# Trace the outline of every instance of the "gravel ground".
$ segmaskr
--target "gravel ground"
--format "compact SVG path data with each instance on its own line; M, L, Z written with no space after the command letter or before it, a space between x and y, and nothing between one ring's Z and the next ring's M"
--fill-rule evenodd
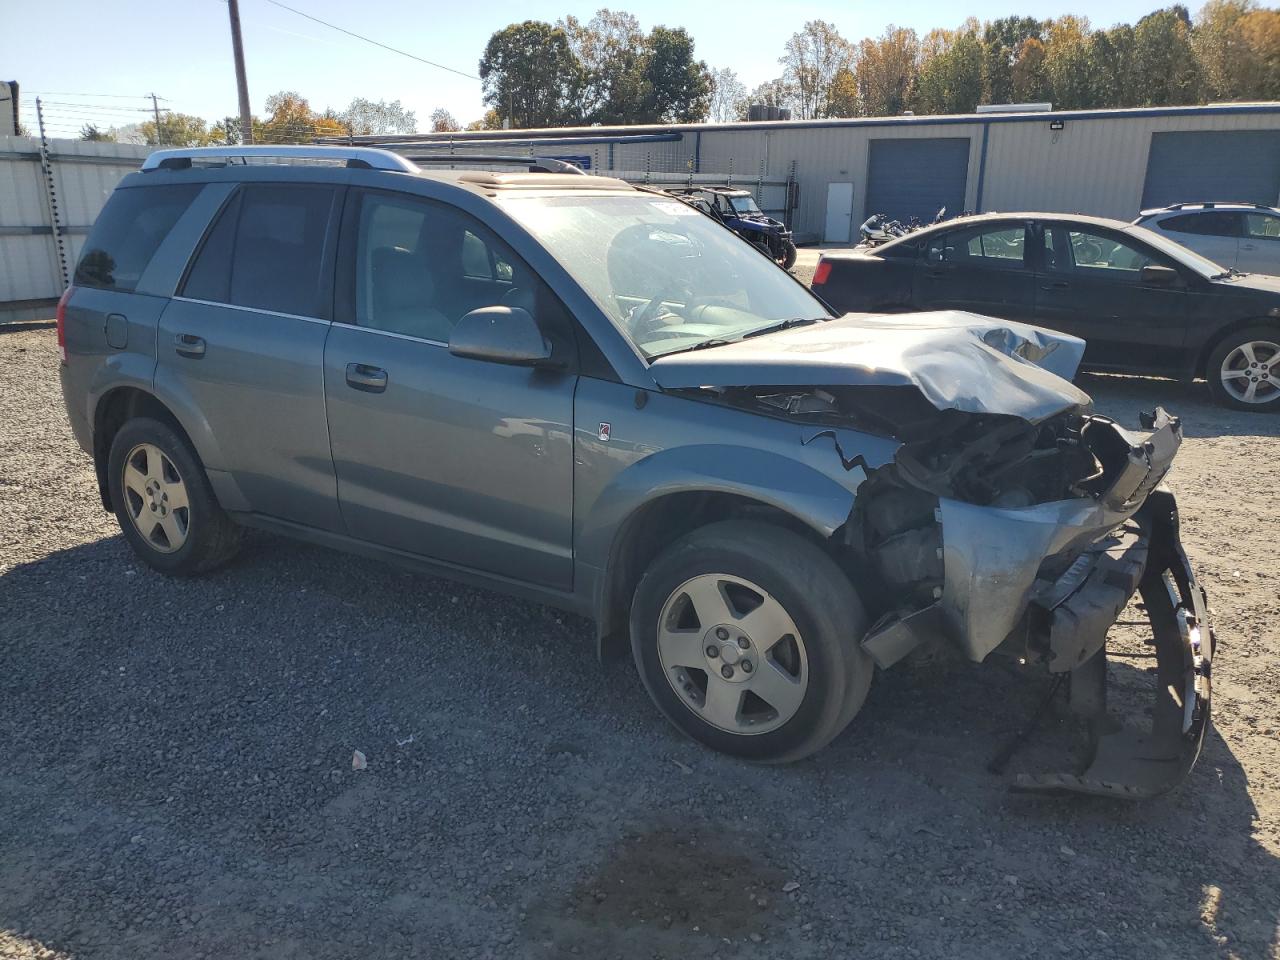
M1103 410L1136 427L1136 411L1161 401L1184 416L1189 436L1175 470L1187 547L1209 589L1221 642L1214 689L1217 724L1195 773L1173 794L1143 805L1014 796L983 765L1029 714L1044 689L1001 670L920 660L879 676L861 716L830 748L800 765L762 769L717 756L681 739L648 702L629 663L597 664L588 623L546 608L259 534L235 565L199 581L166 580L136 561L96 498L91 464L70 438L57 382L54 332L48 328L0 333L0 928L0 958L327 958L368 956L590 958L777 957L1275 957L1280 955L1280 687L1274 624L1279 607L1274 482L1280 418L1226 413L1207 404L1203 389L1134 378L1084 377ZM352 770L354 749L368 756L367 770ZM1034 766L1034 745L1017 762Z

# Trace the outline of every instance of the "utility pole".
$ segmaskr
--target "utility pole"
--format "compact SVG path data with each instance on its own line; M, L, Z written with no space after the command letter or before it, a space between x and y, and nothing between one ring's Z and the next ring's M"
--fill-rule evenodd
M148 94L152 100L153 106L153 111L156 133L156 142L158 146L163 145L162 134L158 104L158 98L154 93Z
M229 13L237 84L241 132L241 143L250 145L253 141L252 124L239 17L238 0L227 0Z

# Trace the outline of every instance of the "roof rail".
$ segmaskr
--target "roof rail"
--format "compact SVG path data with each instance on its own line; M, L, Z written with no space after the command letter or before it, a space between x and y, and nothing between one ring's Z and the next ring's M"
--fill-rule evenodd
M1161 208L1151 208L1155 210L1165 209L1172 210L1179 210L1191 207L1199 207L1205 209L1212 209L1223 206L1252 208L1253 209L1273 209L1272 205L1245 201L1189 201L1169 205Z
M209 158L265 158L343 161L350 167L410 173L419 172L419 168L404 157L386 150L364 147L297 145L233 145L226 146L157 150L148 155L140 168L144 171L163 169L186 169L191 167L193 161Z
M416 163L469 163L488 164L499 163L527 165L530 172L536 172L587 175L580 167L570 162L554 158L516 155L470 154L425 154L421 155L407 154L405 158Z

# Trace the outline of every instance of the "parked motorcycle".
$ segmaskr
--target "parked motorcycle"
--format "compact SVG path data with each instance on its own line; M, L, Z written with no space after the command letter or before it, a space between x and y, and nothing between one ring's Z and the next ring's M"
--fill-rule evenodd
M872 247L880 245L926 226L916 218L912 218L905 224L884 214L873 214L858 228L863 241L861 245ZM937 224L946 218L946 206L942 206L928 225Z

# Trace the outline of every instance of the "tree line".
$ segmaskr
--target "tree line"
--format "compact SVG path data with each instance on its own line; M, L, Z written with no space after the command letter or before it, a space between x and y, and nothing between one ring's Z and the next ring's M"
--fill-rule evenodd
M1211 101L1280 99L1280 11L1259 7L1251 0L1209 0L1194 18L1182 4L1156 10L1134 23L1097 29L1077 14L1045 19L1016 15L983 23L971 17L955 29L935 29L924 33L891 25L878 37L850 42L829 21L811 20L784 43L779 76L749 91L731 68L712 69L694 57L693 39L681 28L656 27L645 35L633 14L603 8L586 24L568 16L554 25L534 20L510 25L492 35L479 64L488 114L472 128L522 127L742 120L753 102L787 108L799 119L972 112L979 103L1051 102L1059 109L1184 105Z

